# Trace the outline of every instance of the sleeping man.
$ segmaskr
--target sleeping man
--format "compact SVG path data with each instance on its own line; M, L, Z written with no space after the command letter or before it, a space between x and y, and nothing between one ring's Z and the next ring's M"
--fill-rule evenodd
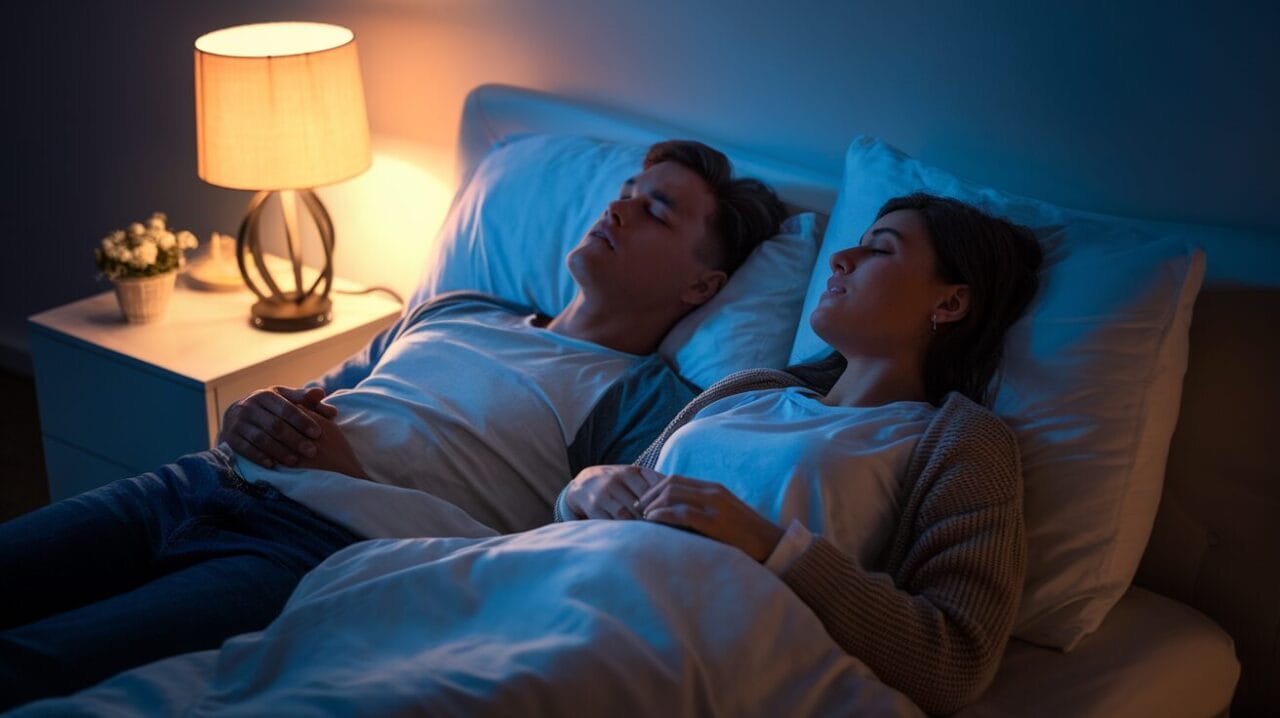
M579 291L568 307L552 318L484 295L447 294L411 310L358 355L306 389L274 388L256 392L227 410L218 448L187 456L154 472L116 482L0 525L0 571L9 587L0 616L0 709L86 687L119 671L176 653L213 648L232 635L262 629L277 615L302 575L337 550L366 538L441 535L475 536L528 529L552 520L552 501L579 468L633 460L693 393L655 351L667 331L687 312L710 299L757 244L775 231L784 211L774 192L755 180L733 179L725 155L698 143L673 140L650 147L642 171L629 180L566 260Z

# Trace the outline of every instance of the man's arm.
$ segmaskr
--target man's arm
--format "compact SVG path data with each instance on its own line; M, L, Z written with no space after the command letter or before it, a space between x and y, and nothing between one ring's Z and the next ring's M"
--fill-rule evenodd
M300 388L277 386L255 392L229 406L224 415L219 440L228 444L236 453L257 464L269 468L279 465L298 466L316 458L321 448L315 443L323 436L325 429L316 417L332 420L337 414L336 408L323 402L323 398L336 390L353 388L370 374L387 349L408 326L419 317L420 308L403 315L371 340L363 349L321 377Z
M378 334L361 350L313 381L307 383L307 387L319 387L327 395L337 390L354 388L359 382L368 377L388 348L405 329L419 318L419 314L425 305L421 305L414 310L406 313Z
M696 393L695 388L679 376L666 360L657 355L652 355L633 367L601 396L567 449L571 474L576 475L586 468L599 465L625 464L634 461L658 436L674 416L691 401Z

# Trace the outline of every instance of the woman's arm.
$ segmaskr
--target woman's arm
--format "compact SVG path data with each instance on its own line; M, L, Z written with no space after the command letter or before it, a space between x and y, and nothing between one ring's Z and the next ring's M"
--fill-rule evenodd
M868 665L882 681L910 696L926 713L951 713L979 698L995 674L1015 618L1025 574L1026 552L1022 513L1021 474L1013 438L1001 431L1000 441L965 442L949 451L936 450L921 476L923 496L906 525L898 527L889 573L869 572L821 537L814 537L805 550L780 573L782 578L815 612L838 644Z
M992 417L966 423L965 429L928 442L932 448L915 481L889 551L886 572L871 572L822 538L795 523L784 532L717 484L676 476L665 477L639 499L646 519L693 530L738 548L776 572L817 615L829 633L846 652L864 661L885 683L903 692L928 713L951 713L975 700L991 681L1002 655L1015 617L1025 571L1025 545L1021 505L1021 475L1015 440L1005 427Z

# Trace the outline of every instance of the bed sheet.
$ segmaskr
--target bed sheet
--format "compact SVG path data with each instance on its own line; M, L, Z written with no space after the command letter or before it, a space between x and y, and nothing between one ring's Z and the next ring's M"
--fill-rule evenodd
M956 718L1008 718L1027 715L1046 717L1103 718L1114 716L1160 716L1164 718L1205 718L1226 713L1241 671L1230 636L1209 618L1178 601L1134 587L1114 607L1097 632L1085 637L1073 651L1065 654L1018 640L1010 642L995 681L980 701L958 714Z
M72 698L34 703L19 715L199 715L664 716L740 716L923 715L905 696L879 682L866 665L844 653L828 636L817 617L772 573L735 549L688 532L646 522L580 520L520 534L481 539L369 540L338 553L304 578L280 618L264 631L230 639L221 650L164 660L123 674Z

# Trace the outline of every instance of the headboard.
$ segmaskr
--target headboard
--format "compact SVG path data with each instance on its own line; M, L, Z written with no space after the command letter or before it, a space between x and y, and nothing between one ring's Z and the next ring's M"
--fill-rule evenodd
M595 108L537 91L500 85L482 85L469 94L464 105L458 152L458 172L464 180L493 144L502 138L524 133L580 134L600 139L645 144L673 138L686 138L702 140L722 151L733 161L737 172L760 179L774 188L783 200L796 207L829 213L834 202L841 177L727 145L711 137L702 136L643 117L602 108Z
M1172 443L1160 511L1136 583L1198 608L1221 624L1234 638L1243 670L1233 709L1245 713L1280 707L1280 685L1270 679L1280 674L1280 573L1280 467L1269 451L1275 408L1280 406L1280 334L1274 326L1280 315L1280 241L1252 233L1224 229L1205 245L1209 273L1194 310L1189 361L1178 425ZM521 88L487 84L472 91L465 104L459 141L459 173L464 180L494 142L511 135L534 132L575 133L607 140L647 143L677 137L700 139L726 152L741 172L767 181L793 206L830 213L841 178L778 158L768 157L641 117Z

